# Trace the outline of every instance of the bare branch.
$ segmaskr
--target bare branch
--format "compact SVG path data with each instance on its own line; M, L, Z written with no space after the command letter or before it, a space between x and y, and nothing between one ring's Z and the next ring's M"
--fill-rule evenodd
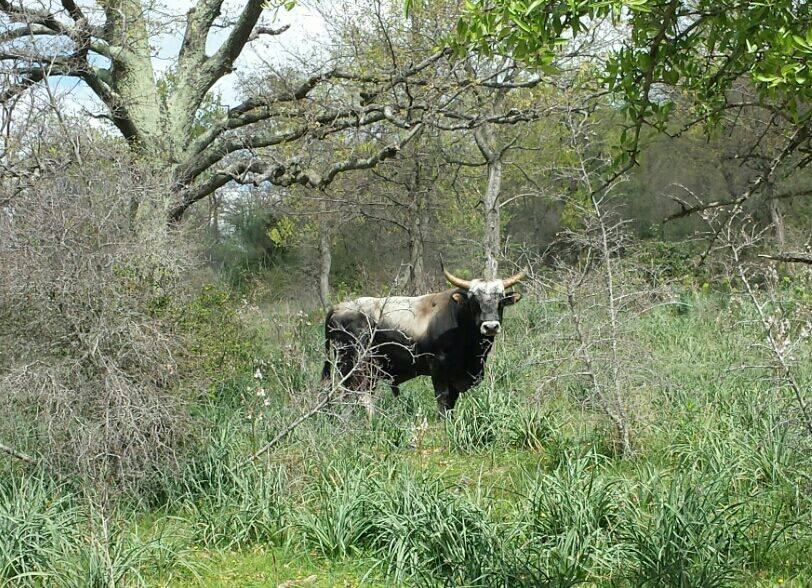
M4 104L26 91L30 87L40 82L44 77L44 73L40 68L22 76L19 82L10 85L1 92L0 93L0 103Z
M9 455L30 465L36 465L40 462L34 458L24 453L14 449L0 442L0 451Z
M239 56L250 37L266 5L264 0L248 0L224 44L207 60L205 77L207 86L210 87L216 81L229 72L235 60ZM216 4L220 4L219 0Z
M199 154L213 143L227 130L232 130L272 118L274 114L271 107L278 104L303 100L321 83L333 79L382 84L382 86L363 93L366 107L370 106L373 99L388 90L405 82L431 65L447 54L448 50L439 50L414 66L399 72L392 72L390 76L364 74L335 69L312 75L290 90L278 92L270 96L262 96L251 98L229 110L225 120L214 125L193 143L189 150L192 155ZM336 119L345 115L336 114ZM324 124L323 120L318 120L319 124ZM327 115L321 118L328 118L332 115Z
M322 187L332 182L337 175L343 172L353 170L369 169L377 165L384 160L390 159L398 155L402 148L412 140L422 129L422 123L417 123L403 139L398 142L388 145L370 157L361 159L352 158L333 165L323 177L317 187Z
M61 34L43 25L36 24L32 24L26 27L21 27L5 30L0 36L0 43L22 38L25 38L33 36L41 36L45 35L50 36Z
M797 252L782 252L784 253L772 254L759 254L758 257L773 261L791 263L799 263L812 265L812 254Z
M310 133L317 133L320 138L350 128L360 128L386 119L383 109L376 105L371 105L365 109L350 109L335 111L329 111L315 118L310 122L285 131L258 133L252 136L223 139L214 143L187 164L178 170L176 183L182 185L192 181L200 174L221 160L227 155L243 149L258 149L290 142L301 138Z
M255 161L237 164L226 170L216 173L206 181L182 191L180 201L170 212L170 219L174 222L179 221L188 207L212 193L232 180L242 184L259 185L265 182L278 186L287 187L296 184L314 188L323 188L330 184L340 173L353 170L370 169L383 161L397 156L401 149L417 135L422 128L422 123L418 123L399 141L389 144L368 158L351 158L334 164L321 174L314 170L302 168L297 159L283 164L275 163L267 165ZM251 173L262 174L258 178L249 176Z
M61 0L62 5L74 21L79 22L77 21L87 20L83 12L79 6L72 0Z
M249 36L248 42L254 41L263 35L270 36L277 36L285 32L290 28L290 24L288 24L278 28L273 28L265 26L256 26Z
M672 196L672 200L681 206L681 210L665 218L663 222L668 222L707 210L737 205L744 202L743 198L726 199L695 205L689 205L682 199ZM805 189L768 196L767 200L778 200L789 199L797 197L812 195L812 189Z

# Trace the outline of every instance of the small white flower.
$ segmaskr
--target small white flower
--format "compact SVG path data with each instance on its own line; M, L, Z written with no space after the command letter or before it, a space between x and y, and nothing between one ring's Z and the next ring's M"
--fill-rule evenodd
M257 368L254 374L254 378L259 380L262 379L263 375L260 369L258 368Z
M270 407L270 400L269 398L265 398L263 402L264 406L268 407L269 405Z
M257 390L256 395L259 397L264 398L266 395L265 389L261 387Z

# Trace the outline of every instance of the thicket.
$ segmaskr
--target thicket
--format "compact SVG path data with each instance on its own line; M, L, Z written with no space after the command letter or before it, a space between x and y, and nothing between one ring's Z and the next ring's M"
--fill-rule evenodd
M633 453L620 459L610 426L595 398L577 348L590 344L605 359L605 303L605 283L600 263L586 267L579 282L555 281L556 271L539 267L488 365L486 381L462 399L453 418L436 425L432 396L425 381L409 387L398 400L380 389L371 423L357 411L315 415L260 461L245 460L314 401L322 351L320 313L296 313L284 305L259 309L249 290L239 299L226 285L209 283L203 257L182 231L166 228L152 176L132 165L123 177L97 165L39 181L20 194L2 238L2 394L10 400L2 416L3 440L38 462L4 461L0 495L0 578L12 585L102 585L189 581L208 573L201 553L252 548L304 550L317 558L367 561L369 583L493 586L577 585L726 586L750 582L756 576L810 578L809 438L803 433L794 406L762 361L761 332L744 286L734 275L710 288L674 279L663 289L646 289L653 265L667 274L677 271L655 243L613 254L625 287L645 290L646 303L634 304L625 319L620 351L636 372L624 372L624 393L633 416ZM812 379L808 358L809 272L794 271L760 282L770 310L782 310L794 348L794 373L803 387ZM576 341L568 314L567 287L584 300L578 312L593 341Z
M609 250L587 256L591 228L569 238L583 262L555 268L537 261L523 301L512 312L482 385L464 396L452 418L439 424L427 382L416 382L395 400L379 389L371 422L355 410L320 410L257 461L248 458L312 405L318 395L322 342L321 312L300 312L301 303L266 299L267 289L248 282L236 290L206 266L207 254L185 230L166 226L159 177L117 153L113 163L71 167L19 190L0 233L0 392L8 402L0 420L1 442L28 459L4 458L0 488L0 578L12 585L101 585L191 581L208 573L200 549L213 553L251 548L303 550L317 558L368 562L368 581L436 585L636 585L723 586L747 583L758 574L810 578L809 440L781 373L771 367L759 316L739 273L721 263L724 244L700 271L685 245L621 239ZM798 386L809 387L809 271L765 271L750 240L742 251L755 297L789 352L785 355ZM596 392L595 381L619 387L631 432L631 452L621 458L614 429ZM605 263L615 268L620 329L608 329ZM610 361L624 365L615 383ZM584 357L600 363L591 374Z
M166 180L112 145L105 157L69 164L59 174L46 174L18 190L5 210L0 237L0 393L5 401L0 428L3 441L29 457L51 476L106 494L113 492L143 496L157 479L176 475L188 452L194 451L200 440L201 424L194 406L209 395L213 381L222 381L248 370L254 359L251 335L243 332L233 294L204 268L202 253L183 230L169 228L165 220L166 202L162 189Z

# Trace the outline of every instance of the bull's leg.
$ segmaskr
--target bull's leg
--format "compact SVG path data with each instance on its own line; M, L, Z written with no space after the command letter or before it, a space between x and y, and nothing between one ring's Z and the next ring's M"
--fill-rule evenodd
M447 416L447 412L453 408L457 400L458 393L452 389L444 378L438 375L432 375L432 381L438 405L438 412L441 417Z
M395 383L391 383L391 390L394 397L396 398L399 396L400 392L399 385Z
M452 385L449 385L448 393L447 398L447 410L453 410L455 406L460 394L459 390Z

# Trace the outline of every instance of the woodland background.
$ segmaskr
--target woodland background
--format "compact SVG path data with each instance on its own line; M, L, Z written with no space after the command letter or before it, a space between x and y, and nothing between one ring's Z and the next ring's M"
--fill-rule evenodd
M812 11L808 2L778 1L386 2L198 2L0 0L0 399L0 585L281 585L652 586L807 585L812 579L811 463L812 390L812 113L811 109ZM320 383L325 308L358 295L419 294L444 288L439 259L453 272L469 278L528 271L522 303L510 309L484 382L464 396L451 419L438 419L428 383L415 379L396 400L381 386L371 419L336 382Z

